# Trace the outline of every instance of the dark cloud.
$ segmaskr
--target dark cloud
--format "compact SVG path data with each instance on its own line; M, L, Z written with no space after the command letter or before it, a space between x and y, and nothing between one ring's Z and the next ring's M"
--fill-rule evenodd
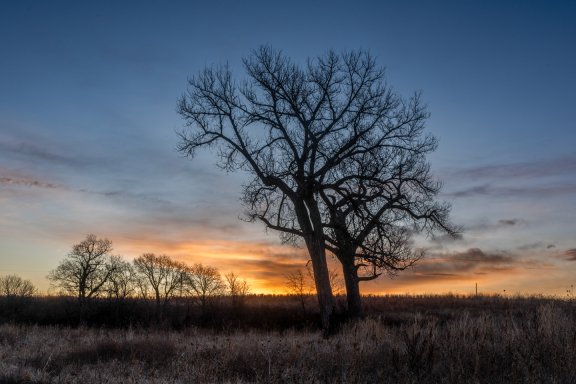
M78 159L64 156L53 153L34 145L27 143L21 143L14 145L9 145L5 144L0 144L0 150L11 153L44 161L45 162L52 162L75 166L82 166L86 163Z
M114 197L118 198L134 200L134 199L146 201L147 203L166 204L171 204L171 202L151 195L142 193L138 194L133 193L125 191L98 192L82 189L77 191L86 194L100 195L108 197Z
M485 195L490 194L491 190L489 185L484 185L482 186L477 186L460 191L449 193L443 193L442 196L449 197L467 197L479 195Z
M546 247L547 249L554 248L555 248L555 245L551 244Z
M561 195L576 192L576 184L572 183L568 183L563 185L559 185L552 187L545 188L539 187L527 187L523 188L509 187L494 187L489 184L485 184L480 186L471 187L460 191L445 193L441 197L463 198L475 196L506 197L519 197L523 196L534 197L548 197L552 195Z
M576 175L576 156L572 155L559 158L533 162L510 164L492 165L467 169L453 170L446 172L443 178L461 181L468 179L485 183L469 187L451 192L446 192L442 196L454 198L464 198L476 196L503 197L513 196L542 197L572 193L576 192L576 184L573 179L569 181L549 183L538 183L538 185L527 185L519 188L517 182L512 186L502 184L516 179L526 180L547 178L560 175Z
M149 203L162 204L171 204L171 202L151 195L140 193L142 194L137 194L125 191L99 192L83 189L75 191L82 193L88 194L127 199L134 200L140 200L145 201L148 205ZM0 177L0 183L30 187L50 189L57 189L70 191L74 191L70 188L62 184L58 184L36 180L26 179L17 179L6 177Z
M463 241L463 237L461 236L454 237L450 235L446 234L439 236L434 236L436 237L430 239L430 242L437 244L451 244Z
M464 252L455 253L448 255L446 255L445 259L452 261L463 261L481 263L485 263L496 264L508 262L514 262L516 258L514 258L507 253L503 251L492 251L487 253L478 248L471 248Z
M56 189L68 189L64 185L60 184L56 184L44 182L36 180L29 180L15 179L4 177L0 177L0 183L10 184L15 185L21 185L31 187L43 188Z
M429 255L416 266L415 270L419 276L454 276L462 278L471 274L483 274L510 272L522 268L528 269L541 265L537 261L529 259L524 259L514 254L500 250L495 250L485 251L478 248L471 248L463 252L441 253L434 253Z
M497 179L524 178L531 178L548 177L554 175L576 174L576 155L572 155L551 159L539 161L510 164L503 164L486 166L460 170L456 170L449 172L451 177L465 177L473 179L477 179L481 178L488 179Z
M570 261L576 261L576 248L572 248L572 249L567 250L563 252L564 255L569 257L568 259L564 259Z
M536 243L528 244L516 247L516 249L521 250L530 250L544 248L544 244L540 242L538 242Z
M425 248L430 251L435 251L440 252L448 247L452 247L455 245L464 246L470 241L462 235L455 237L446 234L439 236L435 236L427 239L428 243Z
M480 231L485 232L496 231L513 227L518 227L525 224L527 222L523 219L519 219L516 218L512 219L503 219L497 220L499 221L495 223L491 223L481 222L476 224L470 225L465 228L468 231Z
M503 219L498 221L499 224L510 226L514 226L522 222L522 220L514 219L510 220L506 219Z

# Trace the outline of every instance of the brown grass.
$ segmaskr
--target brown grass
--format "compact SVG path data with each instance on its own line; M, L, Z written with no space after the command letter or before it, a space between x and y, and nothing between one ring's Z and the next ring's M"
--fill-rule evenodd
M576 383L576 328L574 308L571 303L544 297L518 297L506 299L494 296L477 298L452 295L432 295L428 296L393 296L365 299L368 317L354 324L345 325L330 340L323 340L319 331L217 331L193 327L180 331L153 329L101 329L0 325L0 383L247 383L251 382L284 383Z

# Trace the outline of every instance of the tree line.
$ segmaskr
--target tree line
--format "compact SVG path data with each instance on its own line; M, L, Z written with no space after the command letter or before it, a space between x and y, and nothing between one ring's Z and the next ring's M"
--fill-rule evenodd
M188 297L204 312L215 297L225 294L230 296L235 307L242 306L251 292L251 288L247 281L230 272L222 277L217 268L199 263L191 265L172 259L166 255L157 255L153 253L145 253L134 259L131 264L120 256L112 254L114 244L108 239L99 239L91 233L81 242L72 246L72 250L60 264L47 275L51 288L60 294L76 296L80 307L80 319L84 319L92 301L97 298L106 298L120 301L129 297L137 297L155 300L155 314L161 317L169 302L176 297Z
M228 296L233 309L241 309L251 294L251 287L246 280L231 272L222 276L216 267L199 263L191 265L175 260L164 254L145 253L129 262L118 255L113 255L113 242L106 238L100 239L95 235L89 233L83 241L72 246L71 250L55 269L50 271L47 278L50 282L50 290L62 296L76 297L79 309L79 319L82 324L90 310L92 304L97 298L118 304L129 298L137 298L153 301L155 318L161 318L171 300L184 298L194 303L203 316L220 296ZM303 272L301 269L284 274L285 282L285 293L301 305L303 318L307 316L307 307L316 295L313 271L309 262ZM8 307L12 308L22 306L26 300L39 292L32 282L16 275L0 276L0 295L8 300ZM337 270L329 270L330 281L335 293L341 293L344 283Z
M227 297L232 310L236 312L244 308L246 301L252 296L251 287L246 280L231 272L222 276L216 267L199 263L191 265L173 259L166 255L157 255L153 253L145 253L130 262L113 253L113 244L111 240L90 234L81 242L72 246L71 250L55 269L50 271L47 278L50 282L50 291L58 294L62 297L76 297L79 323L83 323L93 312L95 302L112 304L116 311L129 299L137 299L153 303L153 315L156 321L162 320L171 302L183 299L188 303L193 303L197 308L201 317L205 317L208 311L221 310L213 305L223 296ZM0 312L15 312L23 314L23 309L30 306L30 299L39 292L31 281L16 275L0 276L0 299ZM292 302L296 301L302 309L300 318L306 322L313 313L308 310L316 295L314 276L310 263L304 268L289 272L283 275L285 282L285 292ZM331 269L330 274L331 285L336 294L342 293L344 282L337 270ZM29 322L25 319L20 317L20 321ZM119 318L117 312L114 317Z

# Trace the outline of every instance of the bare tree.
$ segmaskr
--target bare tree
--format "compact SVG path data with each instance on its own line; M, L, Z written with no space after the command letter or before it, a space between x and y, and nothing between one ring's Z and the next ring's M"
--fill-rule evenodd
M116 257L110 260L114 265L113 272L107 282L104 286L104 290L110 298L114 298L116 300L122 300L131 295L136 291L136 279L135 272L132 266L129 262L125 261L118 257Z
M134 267L136 272L141 278L140 283L147 292L146 284L150 287L156 301L156 305L157 315L160 315L162 310L173 297L177 295L184 282L184 276L187 268L185 264L171 259L166 255L156 255L152 253L146 253L133 260Z
M329 269L329 276L332 292L335 294L341 294L345 286L345 284L339 273L337 269ZM312 281L312 285L314 285L313 280L314 282L314 275L310 263L306 263L306 267L308 278Z
M22 279L19 275L13 274L14 275L0 276L0 295L5 296L9 296L28 297L34 295L37 291L35 287L31 281Z
M195 264L190 268L189 268L186 276L185 285L192 296L196 303L201 309L204 314L211 300L218 295L222 294L226 287L217 268L210 266L205 266L201 264Z
M395 127L394 139L387 139L384 146L376 144L382 138L373 138L367 142L373 147L369 153L363 153L342 163L334 172L336 181L322 189L319 193L323 201L322 210L326 224L326 248L335 255L342 265L347 290L348 312L351 317L359 316L362 310L360 297L359 282L373 280L385 272L392 276L414 265L424 256L424 249L413 251L410 239L414 233L423 233L433 236L440 232L455 237L459 236L461 229L452 224L449 218L450 204L435 200L443 184L430 173L430 164L426 162L425 155L436 149L437 141L432 135L422 136L424 122L420 121L405 130L401 127ZM419 109L416 97L408 103L414 109Z
M114 272L116 264L113 260L111 253L113 249L112 241L106 239L98 239L95 235L90 234L80 243L72 246L72 250L56 269L50 271L47 277L50 281L52 287L57 289L64 294L77 295L80 306L80 320L83 321L88 302L93 298L98 296L103 292L102 288Z
M394 93L385 81L384 69L378 67L369 52L361 50L341 53L330 51L302 67L269 46L261 46L243 61L248 78L236 84L228 65L208 67L189 80L188 92L179 101L177 110L186 121L187 128L180 132L179 151L193 158L197 148L218 148L221 168L231 172L240 168L253 176L243 187L243 199L248 221L262 221L268 228L279 231L284 243L297 244L303 241L310 254L324 331L326 337L335 302L332 294L325 250L333 252L342 264L350 306L359 304L359 280L377 277L380 269L398 270L412 265L420 256L406 248L409 231L402 226L408 223L416 230L457 232L448 221L449 205L437 203L434 199L442 185L430 176L424 156L436 148L437 140L431 135L422 134L428 114L417 93L407 101ZM373 271L373 275L357 276L360 268Z
M243 308L244 305L251 291L251 287L248 283L246 279L241 279L236 275L232 272L228 273L225 276L228 287L228 292L232 299L232 303L233 307L237 310Z
M306 304L312 299L314 292L315 294L314 282L311 276L313 276L313 272L309 270L309 274L304 274L299 268L299 270L287 273L284 276L287 280L285 285L287 294L291 295L301 304L303 315L306 313Z

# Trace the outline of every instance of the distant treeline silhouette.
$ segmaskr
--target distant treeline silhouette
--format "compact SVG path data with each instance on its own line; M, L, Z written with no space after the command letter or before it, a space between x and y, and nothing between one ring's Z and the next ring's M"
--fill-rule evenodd
M168 256L145 253L129 262L117 255L112 255L113 245L109 239L100 239L91 234L78 244L72 246L72 250L47 277L50 282L50 295L36 295L37 291L32 282L15 275L0 277L0 321L31 324L76 326L81 324L95 326L127 327L133 325L146 327L159 325L177 328L195 325L213 328L250 327L271 329L310 326L318 322L318 311L306 312L306 303L302 304L304 311L294 313L294 302L303 300L302 293L289 295L279 300L276 296L254 295L247 280L231 272L223 277L216 267L199 263L191 265L172 259ZM250 311L246 311L246 302L257 297L259 304L251 306ZM313 289L305 297L305 302L314 302ZM303 284L313 286L311 274ZM337 273L333 270L334 284L339 285ZM269 302L274 302L275 309L271 310ZM289 294L295 286L287 286Z
M37 291L32 282L15 275L0 277L0 320L44 324L77 324L90 323L104 325L126 325L136 322L140 324L165 323L180 326L193 323L204 323L215 314L237 317L242 313L246 302L252 294L247 280L231 272L222 277L216 267L200 264L189 265L172 259L168 256L145 253L134 259L132 263L126 261L120 256L111 254L114 248L110 239L100 239L91 234L78 244L73 245L70 253L47 276L53 296L35 296Z

